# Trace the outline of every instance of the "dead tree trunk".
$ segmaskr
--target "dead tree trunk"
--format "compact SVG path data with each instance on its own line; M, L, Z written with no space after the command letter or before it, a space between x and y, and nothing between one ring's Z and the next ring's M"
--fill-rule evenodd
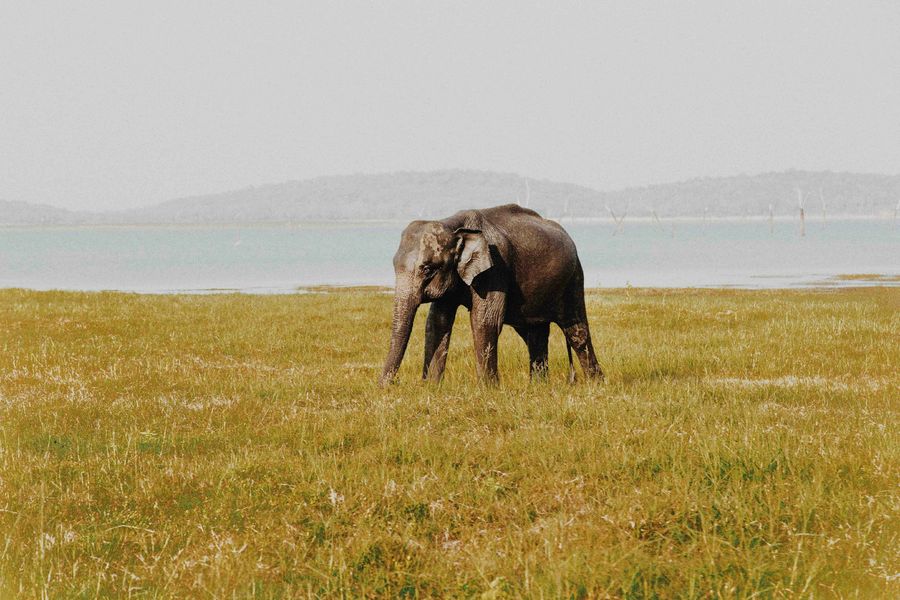
M623 213L620 218L607 204L606 209L610 214L614 221L615 225L615 229L613 235L615 235L622 231L623 225L624 220L627 215L627 211Z
M822 209L822 225L824 229L826 218L826 204L823 192L820 187L819 193Z

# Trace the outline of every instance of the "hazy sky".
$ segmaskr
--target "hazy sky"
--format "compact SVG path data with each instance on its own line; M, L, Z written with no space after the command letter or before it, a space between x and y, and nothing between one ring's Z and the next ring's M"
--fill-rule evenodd
M892 1L800 2L470 2L126 2L4 2L0 3L0 199L44 202L71 208L132 207L182 196L330 174L447 168L492 169L585 184L604 189L714 175L795 168L900 173L900 3Z

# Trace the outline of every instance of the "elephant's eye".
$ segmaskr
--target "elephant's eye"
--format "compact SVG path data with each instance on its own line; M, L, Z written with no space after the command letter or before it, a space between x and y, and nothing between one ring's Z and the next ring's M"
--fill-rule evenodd
M420 271L422 272L423 276L428 277L435 273L436 269L433 265L427 264L422 264L420 267Z

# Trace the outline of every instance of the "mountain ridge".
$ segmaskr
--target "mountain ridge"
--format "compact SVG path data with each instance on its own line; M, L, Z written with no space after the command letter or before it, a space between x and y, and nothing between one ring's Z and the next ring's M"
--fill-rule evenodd
M74 211L49 205L0 200L0 225L133 224L191 224L270 223L333 220L400 220L443 217L461 209L517 202L552 218L690 217L781 216L798 214L801 201L807 214L883 217L892 216L900 205L900 176L844 172L794 170L716 177L698 177L672 183L648 185L604 192L585 186L494 171L448 169L432 171L404 171L370 174L335 175L253 186L223 192L178 198L135 209L102 212Z

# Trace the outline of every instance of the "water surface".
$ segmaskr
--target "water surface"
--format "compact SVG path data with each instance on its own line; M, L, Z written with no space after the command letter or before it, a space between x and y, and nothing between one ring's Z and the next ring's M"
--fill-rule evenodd
M114 290L156 292L237 290L247 292L280 292L313 285L393 285L392 260L404 223L374 224L334 224L293 226L8 228L0 230L0 287L81 290ZM755 288L790 287L818 283L840 274L865 273L898 274L900 270L900 228L889 220L846 219L808 222L802 238L796 221L776 221L771 231L769 222L759 220L626 222L620 231L610 222L563 222L578 246L588 286L615 287L626 286L690 287L731 286Z

